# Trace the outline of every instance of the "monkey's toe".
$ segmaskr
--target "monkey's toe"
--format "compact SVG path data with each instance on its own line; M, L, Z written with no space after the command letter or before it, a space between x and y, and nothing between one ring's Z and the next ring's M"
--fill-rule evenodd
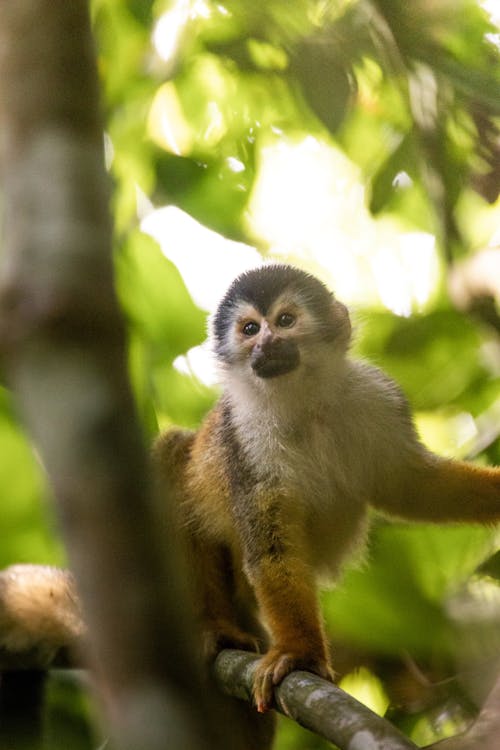
M333 681L334 674L327 659L309 654L300 654L296 652L284 652L278 649L271 649L260 661L256 669L254 677L254 700L258 711L262 713L272 708L274 689L287 675L296 670L303 670L312 672L329 681Z

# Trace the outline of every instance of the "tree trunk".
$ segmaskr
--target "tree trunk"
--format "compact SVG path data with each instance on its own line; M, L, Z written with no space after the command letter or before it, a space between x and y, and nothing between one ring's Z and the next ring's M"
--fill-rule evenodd
M36 443L54 491L59 517L89 626L90 661L99 686L104 713L119 748L151 750L204 748L211 744L204 739L210 711L203 696L193 658L190 613L178 576L176 556L154 513L148 477L147 460L128 379L125 331L113 288L109 183L103 164L103 139L98 102L98 87L87 3L82 0L2 0L0 7L0 160L3 184L3 244L0 274L0 344L6 368L23 420Z

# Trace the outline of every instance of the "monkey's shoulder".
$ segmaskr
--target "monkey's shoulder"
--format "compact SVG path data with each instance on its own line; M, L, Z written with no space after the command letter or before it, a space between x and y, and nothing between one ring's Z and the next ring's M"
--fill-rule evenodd
M376 366L363 360L349 358L343 380L343 397L348 399L352 405L357 403L371 413L378 407L382 416L393 413L400 417L409 415L409 409L408 402L400 386L382 370Z
M360 360L350 360L344 377L340 396L332 406L332 413L335 417L332 421L332 429L336 430L339 440L343 441L346 449L362 455L376 470L378 462L391 460L401 452L411 451L419 445L408 400L397 383L379 368Z
M161 433L155 440L152 447L151 456L153 467L157 474L170 478L174 477L184 471L186 465L190 458L191 451L195 437L195 433L190 430L186 430L179 428L170 428Z
M189 448L189 459L186 465L184 479L184 510L191 524L197 523L202 531L213 537L230 541L233 533L233 529L230 514L231 479L225 445L225 427L221 404L216 404L203 421L200 427L193 436Z

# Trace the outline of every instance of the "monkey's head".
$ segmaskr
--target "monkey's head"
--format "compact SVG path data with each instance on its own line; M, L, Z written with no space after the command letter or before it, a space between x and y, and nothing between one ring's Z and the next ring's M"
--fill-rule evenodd
M321 360L330 357L333 351L344 355L352 332L346 307L336 300L323 283L313 276L292 266L281 264L274 264L260 267L242 274L232 283L219 305L212 321L213 348L220 363L232 369L239 366L248 369L259 379L277 378L289 374L301 366L311 369Z

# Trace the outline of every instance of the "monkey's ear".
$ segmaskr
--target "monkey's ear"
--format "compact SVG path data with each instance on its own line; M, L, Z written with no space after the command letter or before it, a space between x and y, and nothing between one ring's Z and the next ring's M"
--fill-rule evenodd
M351 338L352 329L350 317L348 309L344 304L333 298L332 304L332 308L334 324L335 338L335 343L347 347Z

